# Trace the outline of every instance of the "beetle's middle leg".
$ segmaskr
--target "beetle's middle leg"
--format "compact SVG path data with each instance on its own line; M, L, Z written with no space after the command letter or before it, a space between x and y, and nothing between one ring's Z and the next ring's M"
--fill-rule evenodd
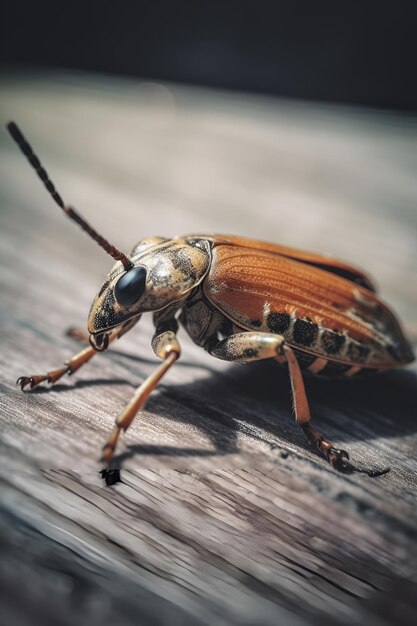
M346 451L337 449L318 431L309 424L311 416L300 366L292 349L285 342L285 338L279 335L260 332L242 332L230 336L220 341L209 340L206 347L212 355L223 360L245 362L274 358L282 362L287 361L290 377L296 423L300 425L310 443L319 449L331 465L337 469L342 470L346 468L349 457Z

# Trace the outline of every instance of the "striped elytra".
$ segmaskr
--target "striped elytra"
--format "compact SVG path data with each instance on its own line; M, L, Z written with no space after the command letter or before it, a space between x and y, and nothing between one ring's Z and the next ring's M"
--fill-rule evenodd
M358 270L339 261L266 243L224 235L212 238L212 259L210 271L203 284L203 292L208 301L244 331L257 330L282 335L290 346L301 355L311 355L311 362L321 358L312 368L311 363L305 369L318 375L356 375L361 369L381 371L404 365L414 357L393 312L379 299L369 278Z

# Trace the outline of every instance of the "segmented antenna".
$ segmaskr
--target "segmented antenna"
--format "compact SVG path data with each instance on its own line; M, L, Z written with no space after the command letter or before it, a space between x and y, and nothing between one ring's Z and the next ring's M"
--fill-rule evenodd
M30 163L44 184L49 193L61 209L65 212L67 216L80 225L83 230L89 234L91 238L95 241L111 256L116 260L121 261L126 270L131 269L133 265L132 261L122 252L112 245L94 229L71 207L66 205L50 179L48 174L22 133L14 121L7 123L7 128L10 134Z

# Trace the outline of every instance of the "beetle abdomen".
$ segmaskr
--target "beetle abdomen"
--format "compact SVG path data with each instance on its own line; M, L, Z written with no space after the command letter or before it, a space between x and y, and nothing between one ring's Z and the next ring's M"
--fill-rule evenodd
M318 268L290 259L261 251L220 244L214 246L211 269L203 284L204 294L217 308L237 325L246 330L259 330L283 335L290 346L321 360L312 368L317 374L322 366L323 373L327 361L358 368L387 369L402 365L414 359L411 350L394 315L379 299L375 294L351 281Z
M318 357L313 354L301 351L297 349L293 349L302 370L314 375L328 378L362 376L378 372L380 370L376 368L371 368L364 365L360 366L340 362L322 357Z

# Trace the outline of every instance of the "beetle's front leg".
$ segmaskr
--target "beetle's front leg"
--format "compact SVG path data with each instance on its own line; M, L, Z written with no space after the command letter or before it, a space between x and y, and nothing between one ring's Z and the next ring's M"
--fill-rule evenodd
M20 385L22 390L28 385L32 388L45 381L51 384L57 382L60 378L66 374L71 375L90 360L98 352L91 345L75 355L65 362L63 367L50 371L45 374L19 377L16 384ZM115 329L108 336L108 346L115 340L120 338L127 332L140 320L140 315ZM88 343L88 335L76 330L72 329L66 333L69 336Z
M209 341L207 348L210 354L224 360L246 362L274 358L282 362L288 362L296 423L300 425L311 444L318 448L332 466L340 470L348 469L347 461L349 457L346 451L337 449L319 432L311 427L309 423L311 416L301 371L296 357L293 351L285 342L284 336L260 332L243 332L231 336L221 341Z
M66 374L71 375L90 360L97 352L93 347L89 346L78 353L65 362L63 367L49 371L45 374L18 377L16 384L20 385L22 391L28 384L32 390L32 388L45 381L51 384L57 382L60 378ZM120 336L120 329L116 329L109 334L108 344L109 344Z
M114 453L120 433L127 430L133 421L138 411L144 404L151 393L165 374L180 356L181 349L175 333L177 332L178 325L175 319L171 319L157 325L156 331L152 340L152 347L156 355L163 359L163 363L139 386L128 404L116 420L116 424L103 449L102 460L108 464Z

